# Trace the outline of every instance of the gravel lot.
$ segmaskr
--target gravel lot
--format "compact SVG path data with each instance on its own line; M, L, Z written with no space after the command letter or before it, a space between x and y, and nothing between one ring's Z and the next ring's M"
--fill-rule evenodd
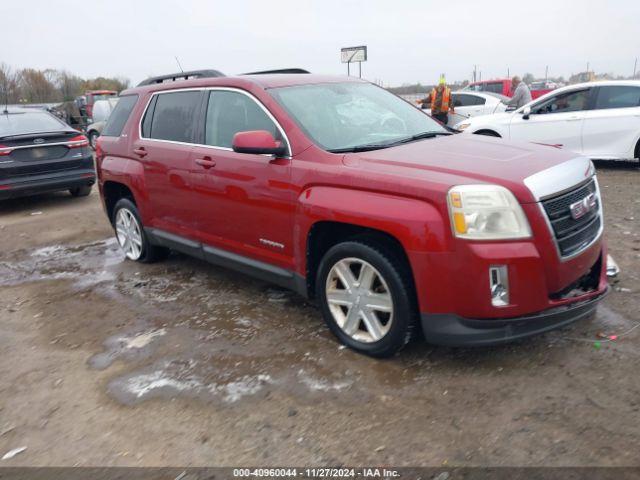
M0 465L202 466L211 465L544 465L549 466L640 465L640 327L622 336L640 322L640 170L633 165L599 164L610 250L623 272L596 316L567 328L504 347L477 349L450 349L416 343L391 360L379 361L342 349L324 327L319 312L292 293L180 255L155 265L127 263L117 248L96 193L78 200L62 193L0 203L0 455L20 446L28 448ZM593 344L600 334L621 335L617 340Z

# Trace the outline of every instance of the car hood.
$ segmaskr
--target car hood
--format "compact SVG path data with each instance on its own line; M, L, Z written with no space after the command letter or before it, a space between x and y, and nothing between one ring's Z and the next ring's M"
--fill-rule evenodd
M551 146L520 142L509 142L498 138L474 135L457 134L450 136L422 140L386 149L344 155L343 161L345 165L363 170L363 176L387 175L396 177L393 183L408 189L428 184L427 190L447 190L455 185L463 184L486 183L501 185L511 190L521 203L536 202L541 195L531 189L531 182L525 181L531 177L537 179L538 188L544 181L544 171L553 172L553 179L548 179L553 185L544 185L546 194L553 190L554 185L558 185L556 192L579 183L592 174L591 160ZM571 168L564 168L558 166L571 161Z

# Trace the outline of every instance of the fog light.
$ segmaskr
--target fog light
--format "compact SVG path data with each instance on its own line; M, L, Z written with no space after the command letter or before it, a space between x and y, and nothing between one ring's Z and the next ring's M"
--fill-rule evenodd
M501 265L499 266L493 266L489 269L491 301L493 306L500 307L509 305L509 291L508 270L506 265Z

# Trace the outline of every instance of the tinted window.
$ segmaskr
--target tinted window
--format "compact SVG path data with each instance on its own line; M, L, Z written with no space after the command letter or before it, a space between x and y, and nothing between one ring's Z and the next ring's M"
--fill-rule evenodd
M70 128L64 123L48 113L35 111L36 112L14 112L0 115L0 137L23 134L36 133L52 132L68 130Z
M146 138L149 137L151 129L151 124L155 108L155 104L158 97L156 94L152 98L149 104L145 113L141 128L142 137Z
M461 94L456 94L452 94L454 103L454 107L459 107L474 106L483 105L487 102L484 98L473 95Z
M107 136L120 136L125 125L138 99L138 95L128 95L121 97L111 113L103 130L102 135Z
M599 88L595 109L625 108L640 107L640 88L631 86L604 86Z
M196 123L196 113L199 103L201 92L197 91L186 91L182 92L164 93L157 95L149 136L150 138L182 142L193 142L194 138L194 130Z
M265 130L270 132L276 139L280 139L280 134L275 124L258 104L253 99L241 93L230 91L210 91L206 118L205 137L205 143L208 145L231 148L233 137L237 132L256 130Z
M579 111L587 109L589 99L590 91L589 89L583 90L565 93L554 96L544 102L538 106L534 107L534 113L540 114L561 113Z

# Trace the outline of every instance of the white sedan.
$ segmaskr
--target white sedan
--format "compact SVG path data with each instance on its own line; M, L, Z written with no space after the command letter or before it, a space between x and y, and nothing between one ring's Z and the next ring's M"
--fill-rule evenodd
M451 100L453 103L455 113L449 112L447 126L453 126L469 118L484 115L489 115L495 113L504 112L509 98L503 95L490 92L460 91L451 92ZM430 104L425 104L421 107L427 110L430 108Z
M483 134L515 140L523 140L554 145L571 150L594 159L619 159L628 160L640 157L640 81L603 81L568 86L555 90L512 112L507 112L465 120L457 124L455 128L465 133Z

